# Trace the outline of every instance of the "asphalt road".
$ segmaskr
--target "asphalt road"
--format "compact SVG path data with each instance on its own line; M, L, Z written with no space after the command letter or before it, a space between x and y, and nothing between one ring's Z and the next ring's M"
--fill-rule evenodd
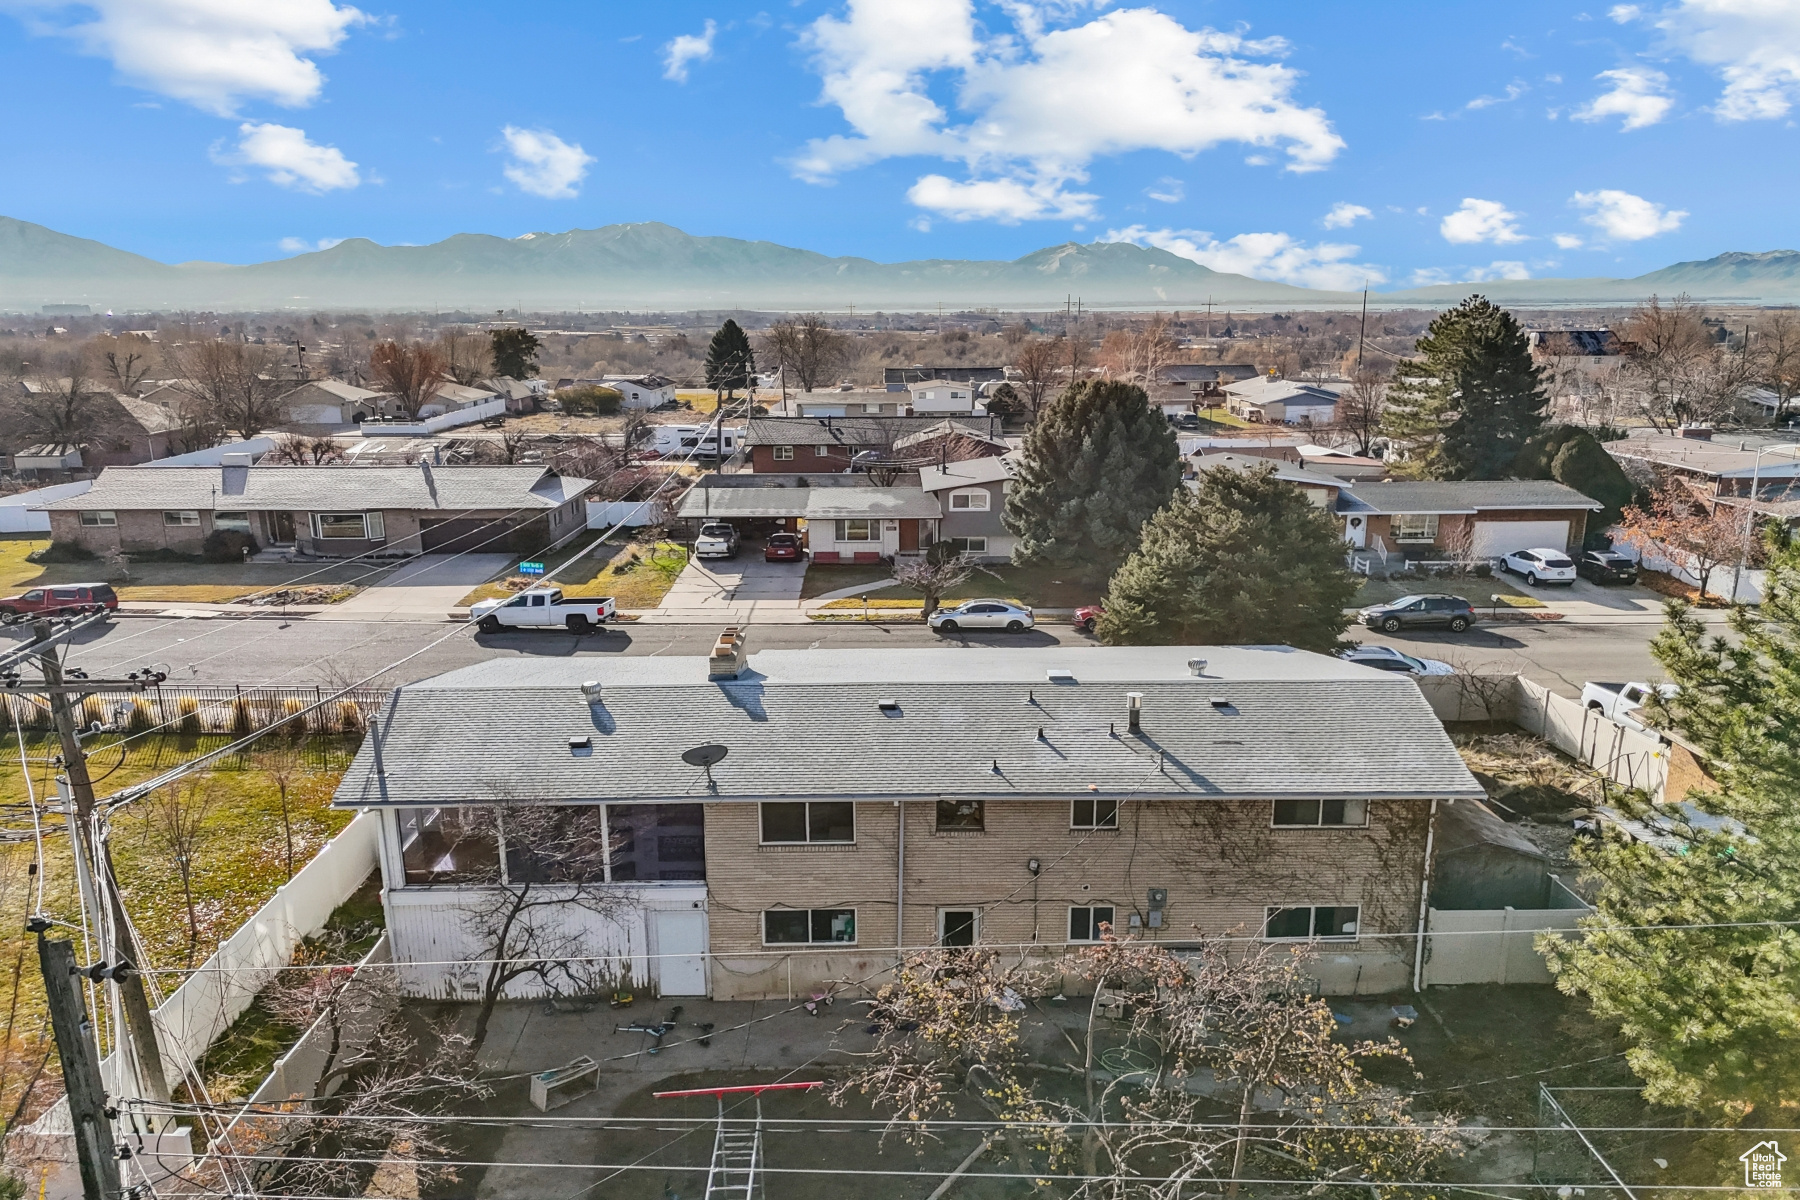
M349 684L405 658L373 683L388 687L491 658L638 655L706 655L719 631L716 625L631 624L577 638L561 631L521 631L482 636L465 625L425 622L283 622L263 619L190 620L126 618L76 641L69 662L95 678L116 677L143 667L163 668L174 682ZM1351 637L1394 645L1412 654L1447 661L1460 668L1518 670L1566 695L1577 695L1584 680L1660 678L1646 646L1657 625L1538 624L1479 627L1461 636L1432 632L1388 636L1352 629ZM1051 625L1024 635L972 634L942 639L920 626L810 625L759 625L750 629L750 650L783 648L915 646L949 644L1015 646L1092 643L1066 626ZM8 627L0 637L18 641L24 633Z

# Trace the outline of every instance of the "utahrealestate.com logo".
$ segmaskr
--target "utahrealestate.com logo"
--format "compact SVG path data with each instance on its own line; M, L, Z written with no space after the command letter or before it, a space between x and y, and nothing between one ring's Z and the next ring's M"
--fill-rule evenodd
M1782 1188L1782 1166L1787 1156L1782 1153L1777 1142L1772 1139L1758 1143L1738 1157L1744 1166L1745 1187L1750 1188Z

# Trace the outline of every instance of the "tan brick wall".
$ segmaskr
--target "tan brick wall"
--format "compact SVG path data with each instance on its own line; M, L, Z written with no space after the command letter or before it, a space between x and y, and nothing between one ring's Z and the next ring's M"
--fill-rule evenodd
M1152 886L1169 890L1163 930L1137 929L1142 936L1178 942L1203 934L1259 934L1268 904L1360 904L1364 934L1356 944L1329 943L1334 983L1321 975L1329 991L1383 990L1409 979L1412 941L1377 934L1412 934L1416 926L1428 805L1411 801L1375 802L1367 828L1273 830L1269 802L1124 802L1117 831L1069 830L1069 802L1065 800L989 802L983 832L938 833L933 802L907 802L904 945L919 947L937 938L939 908L980 908L980 940L990 944L1063 943L1071 905L1111 904L1123 931L1132 912L1144 913ZM802 992L832 978L861 978L881 969L895 943L897 806L887 802L858 804L856 844L849 846L759 846L758 806L741 803L706 806L707 865L714 994L721 998L775 996ZM857 908L858 948L779 957L761 943L761 912L767 908ZM1034 857L1042 866L1035 881L1026 866Z

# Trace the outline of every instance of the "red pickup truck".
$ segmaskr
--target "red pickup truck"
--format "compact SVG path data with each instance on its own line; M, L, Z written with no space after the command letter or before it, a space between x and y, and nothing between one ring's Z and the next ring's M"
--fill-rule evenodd
M21 594L0 599L0 621L10 623L42 616L61 616L103 609L116 611L119 603L117 593L111 585L104 583L80 583L33 589Z

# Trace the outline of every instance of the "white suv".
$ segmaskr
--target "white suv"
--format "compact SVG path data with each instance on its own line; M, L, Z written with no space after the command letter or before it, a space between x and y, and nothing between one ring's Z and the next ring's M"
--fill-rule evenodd
M1574 584L1577 574L1574 561L1563 551L1544 548L1538 548L1506 554L1502 568L1524 577L1526 584L1535 587L1544 583Z

